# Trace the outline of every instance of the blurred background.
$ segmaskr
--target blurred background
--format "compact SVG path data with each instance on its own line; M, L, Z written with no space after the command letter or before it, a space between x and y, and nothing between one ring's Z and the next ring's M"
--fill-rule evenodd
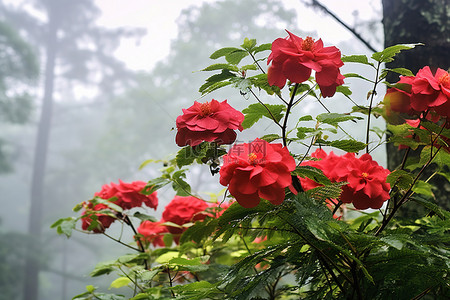
M147 181L158 176L162 163L151 164L139 171L140 164L147 159L166 159L178 149L174 141L175 118L195 101L228 100L233 107L242 109L255 102L231 88L199 98L198 88L210 74L198 71L215 62L209 59L210 54L221 47L241 45L245 37L255 38L259 44L272 42L276 38L286 36L285 28L299 36L309 35L316 39L321 38L326 46L336 45L344 55L373 53L370 47L378 51L383 49L382 7L381 0L320 0L329 11L319 8L316 1L288 0L225 0L217 1L179 0L157 1L131 0L0 0L0 198L2 206L0 213L0 299L23 299L27 300L68 299L84 291L88 283L108 290L109 282L104 279L91 279L88 275L98 261L107 260L128 251L103 236L74 233L70 239L59 235L49 226L60 218L75 215L71 209L78 203L91 199L94 193L110 182L140 180ZM201 195L207 192L218 193L222 188L206 169L194 170L189 179L194 191ZM257 136L276 132L277 127L261 121L255 128L237 135L240 142L252 140ZM360 81L349 79L345 82L353 91L352 100L365 105L369 86ZM324 100L331 111L348 112L353 104L340 94L331 100ZM295 108L295 115L325 113L316 100L310 99ZM154 214L157 218L174 193L168 189L158 191L160 206ZM365 73L371 79L374 75L371 71L359 66L345 66L341 72ZM365 44L332 17L331 13L342 20L370 45ZM374 155L381 164L385 164L385 147L379 147ZM362 132L365 125L361 123L353 129ZM373 124L383 129L383 121Z

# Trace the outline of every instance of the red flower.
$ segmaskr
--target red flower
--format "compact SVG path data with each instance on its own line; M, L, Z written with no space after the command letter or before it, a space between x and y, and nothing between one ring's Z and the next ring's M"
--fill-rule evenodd
M162 225L160 225L166 221L162 220L161 220L157 222L153 222L146 220L144 220L137 229L138 233L140 233L145 241L153 244L153 246L158 247L156 246L164 247L165 245L163 240L164 234L168 232L168 230L166 226Z
M315 77L324 98L335 95L336 87L343 84L344 76L340 74L339 68L343 65L339 49L335 47L323 47L323 43L321 39L315 41L310 37L303 39L287 31L289 35L286 39L280 38L276 39L272 44L272 52L268 58L268 63L272 63L268 70L268 81L270 85L275 85L281 88L285 85L287 79L295 83L301 83L309 79L313 69L316 72Z
M84 206L86 207L82 215L81 222L82 220L82 229L87 231L93 220L93 214L97 217L96 221L99 223L92 231L95 233L104 233L105 229L110 227L110 226L115 220L115 218L109 215L97 213L91 213L95 211L106 210L111 210L107 205L101 203L94 206L91 202Z
M390 184L385 181L390 172L376 163L369 154L365 154L358 158L352 153L348 153L342 156L337 156L332 152L328 155L320 149L311 155L322 160L302 162L302 165L309 165L321 169L326 176L333 182L349 182L342 189L340 197L341 202L346 203L352 203L356 209L365 209L369 208L378 209L389 197ZM316 183L312 184L310 179L306 179L300 178L302 187L306 190L320 185Z
M179 196L175 196L173 200L166 206L164 211L162 214L162 218L167 222L171 222L181 226L187 223L193 222L205 219L207 215L204 211L208 206L206 202L202 200L192 196L184 197ZM169 232L173 234L180 234L185 230L178 228L171 226L167 226Z
M259 203L261 198L268 200L273 204L278 205L282 203L285 197L285 193L284 188L290 185L292 181L291 172L295 169L296 165L295 161L287 149L280 144L269 144L267 141L256 139L252 143L237 144L232 147L228 154L224 156L224 163L220 171L220 183L225 186L228 186L230 194L234 196L240 205L247 208L256 207Z
M418 71L416 76L406 77L401 77L399 83L404 83L411 86L401 90L393 88L389 89L387 95L388 99L393 97L389 94L393 92L397 99L394 100L395 105L392 105L393 100L390 100L391 104L390 107L393 111L404 112L411 114L417 114L424 111L431 110L444 117L450 117L450 77L449 73L442 69L438 68L434 75L429 67L427 66ZM398 92L403 92L404 95L399 95Z
M116 200L111 202L125 209L130 209L134 207L140 207L144 204L150 208L156 209L158 204L157 192L155 192L149 195L145 195L141 193L141 192L147 184L143 181L135 181L130 183L126 183L120 180L119 179L119 184L112 183L109 185L103 185L102 190L99 192L95 193L95 195L103 199L111 199L112 197L116 197Z
M242 123L244 119L244 115L230 106L227 101L219 102L213 99L211 102L200 103L195 101L193 105L187 109L183 109L183 115L177 116L176 124L178 131L176 137L176 144L181 147L186 145L195 146L204 141L213 142L220 144L232 144L236 139L236 134L235 130L243 131Z

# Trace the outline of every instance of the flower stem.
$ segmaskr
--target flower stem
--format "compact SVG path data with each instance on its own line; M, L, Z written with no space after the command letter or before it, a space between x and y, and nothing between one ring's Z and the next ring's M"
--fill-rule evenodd
M366 153L369 153L369 143L370 127L370 123L372 108L374 97L376 94L376 89L379 82L379 78L378 80L381 62L378 62L378 64L376 70L376 75L373 89L371 94L369 106L368 111L367 127L366 132Z
M287 105L286 113L282 127L282 136L283 144L286 148L287 144L287 140L286 133L288 119L291 109L293 106L293 104L296 92L300 84L296 83L293 89L290 101L289 102Z

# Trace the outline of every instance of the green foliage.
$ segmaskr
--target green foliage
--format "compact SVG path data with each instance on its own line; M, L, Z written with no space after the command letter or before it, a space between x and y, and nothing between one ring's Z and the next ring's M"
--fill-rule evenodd
M372 141L358 141L341 128L343 121L356 123L364 118L353 115L356 111L369 117L382 115L384 108L373 106L374 91L389 71L409 76L409 71L402 68L380 70L381 63L390 62L399 51L411 49L412 45L397 45L376 53L370 58L378 64L371 63L365 55L345 56L342 61L363 64L373 68L378 75L372 80L350 72L348 77L360 78L373 84L373 90L368 92L369 106L355 106L350 113L327 112L315 116L307 115L299 116L296 126L290 127L288 119L296 105L306 97L318 98L313 78L302 84L289 84L283 94L289 94L290 101L284 100L281 90L268 86L267 77L259 62L266 59L254 56L271 48L270 44L257 45L256 40L246 38L240 48L230 47L221 48L211 55L210 59L225 59L225 63L216 63L202 70L215 72L200 89L202 95L225 86L231 86L242 95L250 94L257 100L243 110L245 117L242 126L247 130L264 117L275 124L278 132L269 132L261 138L270 142L279 141L292 152L296 166L292 172L284 174L292 185L284 187L284 200L277 206L263 198L255 207L245 208L236 201L223 212L212 204L205 211L195 214L182 225L162 220L168 232L162 232L165 247L152 247L152 235L137 234L132 221L156 220L141 211L129 214L113 203L117 198L107 199L94 198L90 202L107 204L123 222L124 227L131 227L136 240L124 244L121 236L115 240L135 252L110 261L98 264L91 273L92 277L107 275L114 276L109 289L133 289L133 299L413 299L430 292L443 297L449 294L450 244L449 231L450 213L433 202L435 188L427 178L422 178L423 170L432 166L439 175L449 179L450 154L443 150L450 133L442 124L424 121L418 129L405 124L387 126L391 136L389 142L416 148L424 146L416 160L408 160L408 150L401 166L388 175L383 170L354 170L339 182L325 171L302 164L314 147L328 146L356 153L368 148ZM194 147L187 146L180 149L174 158L165 161L160 176L149 181L143 193L149 194L165 186L171 186L178 196L188 196L194 193L186 179L189 168L194 163L208 165L212 174L216 174L221 163L219 158L226 153L224 148L213 143L204 142ZM270 161L254 162L249 156L248 164L243 163L235 168L249 173L238 178L246 185L238 202L245 201L245 194L253 196L254 190L263 191L271 185L257 186L261 180L257 168L263 165L275 173L283 168ZM369 212L354 209L345 196L362 191L367 197L378 196L381 188L386 206ZM418 218L397 219L394 214L412 201L422 205L427 214ZM78 218L64 218L52 224L58 233L70 236ZM73 299L86 299L123 296L97 293L93 286L88 286L87 291ZM280 104L265 104L253 92L253 87L263 90ZM307 178L317 182L317 187L304 191L298 178ZM108 209L91 213L91 230L99 224L97 214L113 214ZM371 186L370 182L384 175L391 188ZM364 133L375 132L380 140L378 145L384 143L384 130L370 126ZM348 99L352 93L348 87L341 86L336 90ZM277 163L282 156L275 152L267 154ZM346 166L336 163L336 173L345 171ZM296 147L304 147L305 152L295 152ZM253 71L261 73L249 76Z
M243 121L242 126L246 129L251 127L258 121L263 117L271 119L277 122L279 122L283 116L283 112L285 111L285 107L282 105L274 105L258 103L250 105L242 111L245 116L244 123Z
M374 53L371 58L380 63L384 63L391 62L394 60L394 56L404 50L408 50L412 49L417 46L422 45L422 44L418 43L420 44L402 44L391 46L383 50L384 51Z

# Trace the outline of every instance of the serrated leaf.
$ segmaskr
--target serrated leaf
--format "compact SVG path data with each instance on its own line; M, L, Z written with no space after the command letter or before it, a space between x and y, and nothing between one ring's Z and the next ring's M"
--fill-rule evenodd
M176 156L176 161L178 168L180 168L184 166L192 164L196 158L199 151L194 150L191 146L187 146L179 150Z
M115 266L116 262L114 261L110 261L106 262L102 262L96 265L96 266L93 271L89 274L91 277L95 277L100 276L104 274L108 274L114 271L115 271Z
M219 82L207 82L200 87L199 90L199 91L202 95L202 96L212 92L216 90L231 84L231 82L229 81L223 81Z
M242 51L241 49L233 47L224 47L226 48L222 48L216 51L212 54L211 54L210 58L212 59L216 59L226 55L234 51L239 50L237 51Z
M364 55L352 55L346 56L344 55L341 59L343 63L347 62L358 63L369 65L374 65L368 61L368 57Z
M366 147L366 144L362 142L354 140L347 139L345 140L341 140L331 141L329 144L330 146L343 150L347 152L356 153L362 150Z
M403 170L394 170L394 171L390 173L387 177L386 182L390 184L392 188L395 184L396 185L400 188L406 190L410 187L414 179L414 177L409 173Z
M309 133L313 135L315 135L321 132L321 130L318 130L314 128L306 127L297 127L297 137L300 139L304 139L309 136L306 134Z
M352 92L348 86L340 85L342 86L337 86L336 88L336 92L341 93L346 96L348 97L348 96L352 95Z
M299 176L303 178L308 178L320 184L327 185L331 183L330 179L323 174L323 171L317 168L310 166L299 166L291 173L297 176Z
M110 288L120 288L128 285L132 281L127 277L120 277L116 279L110 284Z
M215 74L206 79L206 82L209 82L214 83L223 81L231 78L236 77L236 75L227 70L222 70L222 72L218 74Z
M190 196L191 194L191 188L189 184L185 181L186 177L185 170L181 170L174 173L172 177L172 186L173 188L176 192L178 196Z
M414 185L412 189L412 191L418 194L420 194L431 197L433 196L432 187L432 185L424 181L420 180L418 180Z
M166 178L162 177L158 177L149 181L143 191L140 192L147 195L149 195L154 192L170 183L170 180Z
M406 76L414 76L414 74L409 69L403 68L395 68L391 69L386 69L386 70L397 73L398 74Z
M256 44L256 39L251 39L245 38L243 44L240 46L244 49L250 52L252 49Z
M316 117L317 121L331 125L335 126L335 127L341 122L352 120L360 120L364 118L360 117L354 116L348 114L330 113L324 113L322 114L321 114Z
M272 44L270 43L265 43L267 44L262 44L252 49L252 52L255 54L259 52L270 50L271 50L271 48Z
M400 52L404 50L407 50L412 49L416 46L421 45L423 44L400 44L388 47L382 51L374 53L371 58L375 60L378 62L383 63L390 62L394 60L393 57Z
M314 118L310 115L306 115L301 117L300 117L298 121L300 122L303 121L312 121L313 119Z
M256 103L250 105L242 111L245 116L244 122L243 120L242 126L246 129L252 126L264 116L265 117L272 119L272 117L267 110L271 110L270 111L277 122L280 121L283 116L283 112L285 109L285 105L276 105L264 104L264 107L261 103Z
M217 63L219 64L214 64L207 67L201 70L202 71L208 71L221 70L225 69L226 70L237 72L239 71L239 68L237 66L229 64L221 63Z
M243 50L239 50L233 51L225 55L225 59L231 64L238 65L240 62L244 57L248 56L248 52Z
M342 75L346 78L357 78L362 79L371 83L374 83L374 81L367 78L359 74L355 73L347 73Z
M261 139L266 141L270 143L271 142L279 139L283 139L282 138L280 135L276 134L268 134L263 136L262 135Z

